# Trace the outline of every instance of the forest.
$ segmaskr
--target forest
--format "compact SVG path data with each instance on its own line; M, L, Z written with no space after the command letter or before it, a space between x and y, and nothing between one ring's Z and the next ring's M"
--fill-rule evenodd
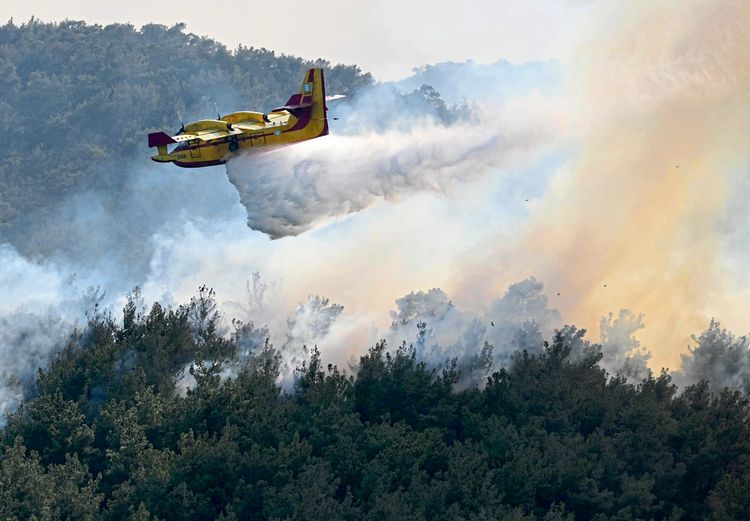
M46 23L34 19L17 26L12 20L0 27L0 138L5 146L0 162L0 241L8 241L24 254L48 254L54 241L55 206L76 190L100 190L115 194L123 188L123 162L145 149L147 132L179 129L178 113L187 121L214 115L214 102L220 110L266 109L283 104L291 93L298 91L303 72L311 66L324 66L330 92L349 94L373 80L356 66L332 65L324 61L308 61L262 49L240 47L232 51L214 40L185 32L184 23L169 27L153 24L137 29L131 25L118 24L103 26L77 21ZM40 234L46 225L53 230Z
M512 353L512 346L488 344L467 363L454 358L430 363L419 346L406 343L346 346L355 361L345 368L327 363L325 345L294 346L302 355L290 368L288 355L269 341L267 327L221 315L214 292L204 285L188 303L171 305L155 302L147 306L136 287L119 314L92 302L86 322L75 329L61 346L47 346L55 355L24 387L24 399L0 430L0 518L16 520L240 520L596 520L750 520L750 351L747 337L734 337L713 321L683 358L682 372L649 374L640 379L606 370L608 353L581 329L565 325L530 349L515 351L504 366L475 378L492 351ZM331 92L354 94L374 81L356 66L305 60L255 48L228 49L217 41L187 33L184 26L91 25L76 21L44 23L34 19L19 25L11 21L0 28L0 134L6 147L0 161L0 246L7 242L25 256L43 256L63 246L85 252L85 234L70 242L60 230L69 223L57 222L56 205L81 189L102 191L116 200L122 189L122 171L109 166L144 152L146 132L178 128L177 112L187 119L212 113L213 106L264 107L276 105L297 89L301 72L313 64L326 67ZM139 230L124 206L116 242L128 245L149 239L153 229ZM443 120L455 117L432 88L424 85L410 94L431 105ZM430 325L420 321L416 328L420 334Z
M7 519L250 519L299 520L340 519L528 520L747 519L750 509L750 420L747 395L738 390L711 391L707 381L678 390L666 372L634 384L600 369L601 348L584 340L584 331L569 327L557 331L538 353L517 352L509 366L493 373L481 386L457 387L462 372L449 360L441 370L430 369L412 346L377 344L359 359L354 372L325 363L316 345L294 370L293 389L280 388L281 355L252 325L234 321L226 333L211 290L203 286L188 304L169 310L156 303L146 310L137 290L131 294L120 318L95 307L86 327L74 334L49 367L39 371L34 392L9 419L0 439L0 515Z

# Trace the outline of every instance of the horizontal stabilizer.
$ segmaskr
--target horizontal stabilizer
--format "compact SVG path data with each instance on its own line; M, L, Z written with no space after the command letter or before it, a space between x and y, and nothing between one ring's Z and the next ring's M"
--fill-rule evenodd
M292 95L284 106L273 109L273 112L277 112L285 110L289 111L308 108L312 107L313 103L312 99L312 95L294 94L296 95Z
M313 104L311 103L306 103L288 104L284 106L275 108L271 112L289 111L308 108L312 107Z
M151 147L164 146L178 142L170 136L163 132L157 132L155 133L150 133L148 136L148 146Z
M337 95L333 95L327 96L325 98L326 101L336 101L347 97L346 95L338 94Z

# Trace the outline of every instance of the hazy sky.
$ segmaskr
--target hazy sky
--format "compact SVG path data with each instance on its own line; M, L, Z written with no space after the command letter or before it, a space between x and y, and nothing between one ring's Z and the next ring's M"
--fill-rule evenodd
M493 62L501 58L515 62L555 58L564 60L578 40L581 27L592 2L551 0L532 0L521 2L510 0L406 0L346 0L320 0L316 2L288 0L207 3L199 0L185 0L178 2L154 2L150 0L131 0L127 2L107 2L88 0L4 0L0 12L2 18L23 22L34 16L43 20L81 19L93 23L130 22L137 26L147 23L171 24L184 21L191 32L212 37L233 48L239 44L267 48L308 58L324 58L333 62L356 63L382 80L395 79L405 76L416 66L442 61L471 59L481 62Z

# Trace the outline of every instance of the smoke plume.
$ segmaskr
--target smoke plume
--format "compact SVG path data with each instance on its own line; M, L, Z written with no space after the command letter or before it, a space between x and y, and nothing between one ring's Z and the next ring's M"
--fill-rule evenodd
M681 370L675 374L675 380L678 384L683 386L695 384L705 380L713 392L720 392L725 388L750 393L750 340L747 336L737 337L725 329L722 329L717 321L712 320L706 330L699 336L692 337L695 346L690 348L688 353L681 355Z
M750 100L750 33L747 29L750 3L734 0L726 2L614 2L601 7L595 33L570 69L570 127L580 145L579 154L557 173L532 215L511 243L498 239L499 246L472 250L454 294L469 299L529 272L561 290L560 310L591 328L611 309L628 308L643 313L650 326L638 334L653 351L655 365L678 367L679 353L690 343L689 331L697 331L713 316L732 316L732 329L748 330L750 323L734 310L748 306L747 281L736 280L726 269L726 235L721 232L739 169L746 170L749 158L747 117ZM497 282L495 286L486 284L488 277ZM748 224L733 223L746 231Z
M631 383L638 383L651 374L648 364L652 354L640 345L640 341L636 339L635 334L646 327L643 322L643 315L634 315L631 311L624 309L619 311L616 319L611 312L606 317L602 317L600 321L600 344L602 348L602 358L600 364L612 374L626 377Z
M692 1L615 2L595 8L595 33L569 63L487 67L473 63L428 66L400 85L377 85L339 106L331 105L331 136L257 156L239 157L224 168L187 172L148 163L147 151L127 168L115 165L121 189L85 191L61 205L55 229L41 230L33 239L49 243L50 256L32 260L0 245L0 359L4 371L0 385L0 408L11 411L34 376L84 323L94 301L118 314L127 291L139 285L145 301L172 305L187 302L202 283L215 288L225 317L242 319L241 351L249 357L269 340L283 352L284 374L316 344L325 359L344 367L381 337L394 346L407 341L434 368L455 357L468 382L479 382L489 370L507 365L514 349L538 350L554 329L572 321L600 334L604 368L636 382L652 369L683 364L682 384L709 377L716 387L747 389L746 341L714 327L693 341L690 337L716 316L733 331L749 331L750 276L747 269L748 111L750 104L749 3L738 0L715 3ZM571 338L587 348L576 331L565 329Z
M3 290L3 298L0 302L0 381L0 426L4 421L6 414L13 411L33 385L38 369L45 367L72 338L76 331L85 327L88 313L94 312L103 296L96 288L82 287L73 275L63 275L56 266L47 266L24 258L7 245L0 245L0 286Z
M463 386L482 384L490 373L510 364L514 353L525 350L536 355L542 351L544 339L551 336L555 328L560 326L561 319L557 311L548 307L548 300L543 291L543 285L534 279L529 279L511 285L503 297L494 301L484 314L480 315L460 311L450 300L445 292L437 288L424 292L413 292L396 300L396 310L390 312L392 322L390 330L386 338L391 346L403 342L413 345L419 358L433 367L443 367L446 362L455 359Z
M477 105L448 107L431 87L425 85L409 94L400 94L390 86L373 86L359 93L353 102L340 108L341 122L332 122L332 136L265 153L242 156L227 163L227 173L247 211L248 226L275 238L299 234L328 219L363 210L381 201L396 202L421 191L448 193L457 182L468 182L497 171L521 155L550 142L554 134L548 119L539 118L532 122L509 121L509 115Z

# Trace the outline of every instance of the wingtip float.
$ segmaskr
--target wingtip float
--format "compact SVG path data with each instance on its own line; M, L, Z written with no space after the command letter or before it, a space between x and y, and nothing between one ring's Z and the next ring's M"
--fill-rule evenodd
M177 134L172 136L162 132L148 134L148 146L157 148L157 154L151 157L153 161L165 163L171 162L180 167L192 168L224 164L233 155L243 151L258 151L266 148L291 144L327 135L329 131L328 126L326 102L345 97L340 95L326 97L323 69L313 68L306 72L300 91L290 97L286 104L267 113L247 111L233 112L217 119L201 120L183 126ZM170 145L176 145L170 152Z

